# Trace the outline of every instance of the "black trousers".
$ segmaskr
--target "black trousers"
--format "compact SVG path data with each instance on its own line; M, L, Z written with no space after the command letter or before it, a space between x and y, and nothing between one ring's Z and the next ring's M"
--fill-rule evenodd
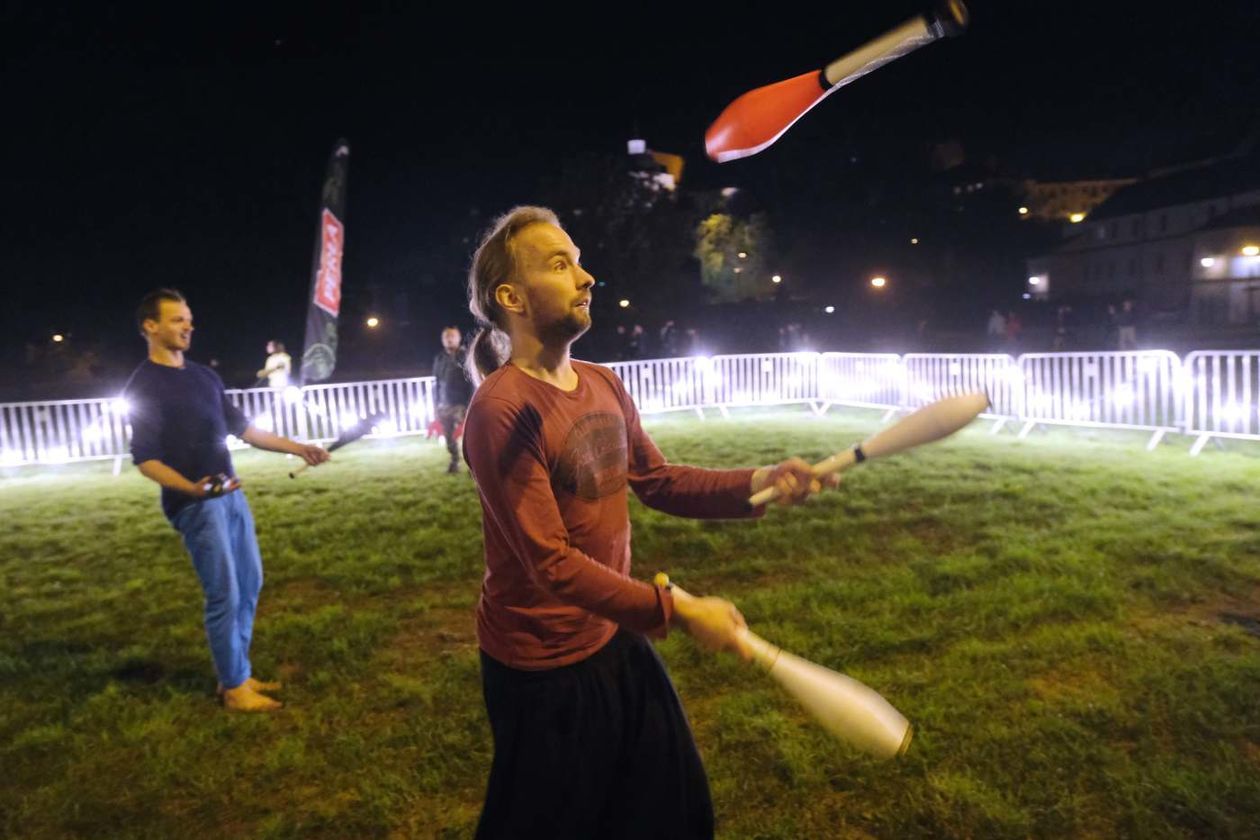
M447 449L453 464L459 462L459 448L456 441L456 431L465 416L466 406L462 405L440 405L437 409L437 415L442 427Z
M523 671L507 667L481 652L483 686L495 751L484 805L476 835L479 840L506 838L648 838L713 838L713 809L707 779L679 698L656 651L643 636L622 630L599 652L578 664L545 671Z

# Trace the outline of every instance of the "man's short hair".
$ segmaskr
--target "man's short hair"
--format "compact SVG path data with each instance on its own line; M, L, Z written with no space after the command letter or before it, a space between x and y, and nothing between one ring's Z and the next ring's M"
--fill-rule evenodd
M273 339L268 343L275 347L275 352L281 353L285 352L285 346L283 342L278 340Z
M184 296L177 290L166 288L159 288L148 293L140 300L136 312L136 325L142 337L146 335L143 324L147 320L160 321L160 309L162 301L169 301L175 303L186 303Z

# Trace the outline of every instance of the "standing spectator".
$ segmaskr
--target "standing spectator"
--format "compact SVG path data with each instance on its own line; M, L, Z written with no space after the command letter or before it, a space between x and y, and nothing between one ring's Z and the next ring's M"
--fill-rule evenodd
M447 470L448 475L459 473L459 448L457 442L467 407L474 390L466 369L466 350L461 345L462 337L458 327L448 326L442 331L441 338L443 351L436 355L433 364L433 374L435 378L437 414L442 427L446 446L450 458Z
M1117 345L1119 350L1137 349L1136 326L1136 315L1132 299L1125 298L1116 319L1118 335L1118 341Z
M1072 306L1064 304L1057 307L1055 333L1052 350L1059 351L1066 349L1070 343L1072 328Z
M620 324L615 328L616 336L616 359L619 361L625 361L630 358L629 351L629 337L625 325Z
M660 346L660 353L662 358L672 358L678 356L678 349L677 344L678 340L676 324L672 319L666 321L659 332Z
M639 324L635 324L629 333L627 344L627 360L637 360L643 358L643 350L644 328Z
M987 325L987 334L991 344L999 344L1005 340L1007 323L1005 316L996 308L991 310Z
M1018 314L1013 310L1009 310L1006 316L1006 338L1009 349L1013 352L1018 351L1020 340L1020 335L1022 331L1022 322Z
M259 385L265 379L269 387L276 389L283 389L288 386L290 378L292 365L291 358L285 351L285 347L283 343L277 340L271 340L266 344L266 349L269 354L264 364L264 368L256 372Z
M697 355L701 349L698 329L694 327L687 327L683 338L681 351L683 355L690 356Z

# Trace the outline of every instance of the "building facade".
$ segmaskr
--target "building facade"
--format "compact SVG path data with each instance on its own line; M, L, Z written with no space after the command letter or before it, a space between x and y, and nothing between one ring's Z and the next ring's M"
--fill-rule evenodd
M1250 324L1260 321L1260 156L1247 156L1213 160L1140 181L1117 191L1081 221L1064 226L1064 243L1051 252L1028 259L1028 292L1040 300L1109 299L1135 298L1146 311L1183 314L1196 324Z

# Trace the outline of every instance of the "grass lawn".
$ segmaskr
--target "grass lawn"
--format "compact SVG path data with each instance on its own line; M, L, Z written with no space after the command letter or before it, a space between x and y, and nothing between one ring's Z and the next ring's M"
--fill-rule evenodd
M1184 437L1146 454L1140 434L1054 430L1022 440L977 426L946 442L849 472L841 490L751 523L670 519L632 503L637 577L665 569L687 590L734 599L758 633L807 658L850 673L880 691L916 725L907 757L888 764L866 759L830 738L769 680L730 657L713 657L678 635L660 645L692 720L711 779L720 838L943 837L1256 837L1260 819L1260 448L1235 443L1190 459ZM177 535L159 513L156 488L128 466L118 478L102 463L0 473L0 833L14 837L468 837L475 824L492 751L481 699L472 615L481 575L480 512L471 480L444 474L445 453L434 441L365 441L337 454L335 463L290 482L283 456L250 452L236 456L257 520L266 573L252 656L258 675L284 679L286 709L272 716L229 715L216 704L197 581ZM794 452L812 460L870 434L880 415L839 409L820 419L803 410L735 412L730 420L649 419L648 428L671 460L711 466L758 465Z

